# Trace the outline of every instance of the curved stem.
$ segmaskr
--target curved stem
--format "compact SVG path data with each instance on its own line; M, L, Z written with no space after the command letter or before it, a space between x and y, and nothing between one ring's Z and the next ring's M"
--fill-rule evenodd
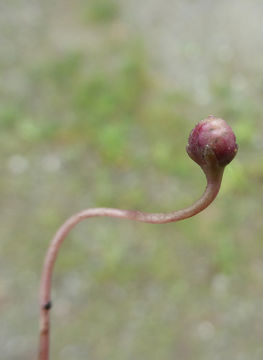
M51 284L53 268L61 245L67 235L73 227L83 220L92 217L104 217L123 218L146 223L161 224L182 220L195 215L207 207L216 197L220 188L223 172L223 168L212 174L206 173L207 181L207 185L202 197L192 205L184 209L168 213L149 213L137 211L116 209L112 208L92 208L84 210L70 217L58 230L51 242L46 255L43 267L40 290L40 328L39 351L39 360L49 360L49 334L50 330L49 319L49 311L51 308L51 300L50 296L51 292Z

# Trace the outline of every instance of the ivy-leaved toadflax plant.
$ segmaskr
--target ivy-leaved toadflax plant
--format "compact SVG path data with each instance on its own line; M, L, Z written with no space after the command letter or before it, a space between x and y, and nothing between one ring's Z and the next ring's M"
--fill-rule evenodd
M235 156L238 149L235 136L231 128L223 119L211 115L199 122L190 134L186 150L190 157L202 168L207 180L207 185L202 197L192 205L180 210L167 213L148 213L135 210L126 210L111 208L92 208L84 210L70 217L58 230L51 242L46 255L43 267L40 289L40 321L39 360L49 360L49 344L50 328L49 315L51 307L51 284L53 268L60 248L65 238L71 229L81 221L87 218L96 217L106 217L123 218L147 223L160 224L179 221L193 216L205 209L215 198L219 191L225 166L231 162Z

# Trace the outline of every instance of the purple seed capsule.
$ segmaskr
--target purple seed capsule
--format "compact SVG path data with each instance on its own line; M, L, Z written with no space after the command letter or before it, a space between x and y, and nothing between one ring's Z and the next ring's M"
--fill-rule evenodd
M209 117L199 122L191 132L188 140L187 151L189 156L202 167L209 165L212 160L213 164L216 160L218 166L223 167L232 161L236 154L239 146L236 143L236 138L234 133L230 126L222 119L210 115Z

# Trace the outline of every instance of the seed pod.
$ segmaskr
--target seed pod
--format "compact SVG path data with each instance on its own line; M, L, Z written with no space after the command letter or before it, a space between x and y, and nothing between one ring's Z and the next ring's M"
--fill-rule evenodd
M209 117L199 122L191 132L188 140L188 144L186 149L189 156L203 168L217 165L220 167L224 167L233 160L238 150L238 146L236 143L236 138L234 133L230 126L223 119L210 115Z

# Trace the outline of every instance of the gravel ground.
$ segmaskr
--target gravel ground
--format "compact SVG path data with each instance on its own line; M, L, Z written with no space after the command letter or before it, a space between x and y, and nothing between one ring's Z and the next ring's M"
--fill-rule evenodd
M230 67L238 83L237 86L244 87L248 84L253 87L253 80L258 77L262 80L262 49L263 28L262 24L263 2L256 0L213 1L205 0L168 0L164 1L156 0L127 0L121 2L124 16L131 28L143 37L151 55L154 70L162 76L170 86L194 90L207 87L212 78L216 78L224 73L226 67Z

